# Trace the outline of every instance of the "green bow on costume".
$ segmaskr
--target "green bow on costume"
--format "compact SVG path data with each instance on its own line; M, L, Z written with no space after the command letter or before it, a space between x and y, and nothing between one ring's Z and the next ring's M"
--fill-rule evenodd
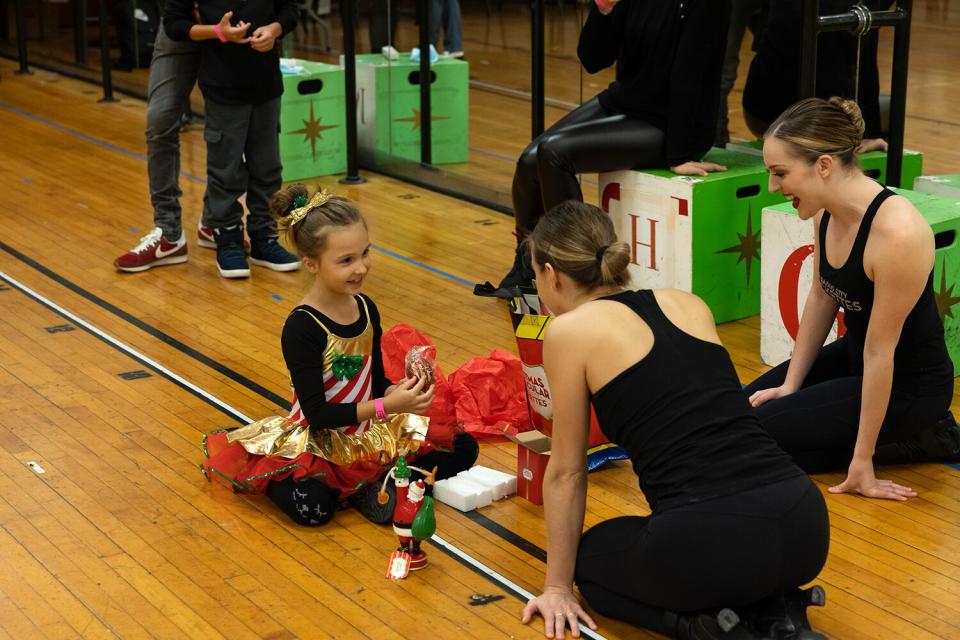
M339 380L347 380L352 378L360 372L363 366L364 356L360 355L352 355L338 354L333 357L332 364L332 372L334 377Z

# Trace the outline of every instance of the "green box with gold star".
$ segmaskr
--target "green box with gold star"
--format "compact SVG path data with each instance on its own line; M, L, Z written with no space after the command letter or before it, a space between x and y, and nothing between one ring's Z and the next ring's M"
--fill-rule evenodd
M280 128L280 152L283 169L282 177L286 182L346 172L344 77L343 69L335 65L302 60L288 60L289 66L302 69L301 73L283 73L284 92L281 101Z
M725 322L758 314L760 310L760 241L761 211L768 205L783 201L783 196L767 191L768 173L760 156L713 148L702 160L725 165L729 170L702 177L678 176L667 170L632 170L600 174L601 206L612 216L619 238L631 246L632 256L630 269L633 285L646 288L673 287L693 292L709 305L717 322Z
M358 144L361 154L379 164L398 159L419 162L421 158L420 147L420 63L410 61L408 54L402 52L399 60L390 60L379 54L356 55L358 110ZM467 162L468 157L468 97L469 65L463 60L442 58L431 65L431 130L432 164L446 164Z
M813 282L814 225L809 221L801 221L790 202L768 207L763 211L764 227L763 236L764 250L762 270L761 358L766 364L775 365L789 358L793 349L806 296ZM933 278L933 289L955 375L960 375L960 200L906 189L893 189L896 193L908 199L930 225L935 237L935 258ZM828 337L828 342L839 336L836 322Z

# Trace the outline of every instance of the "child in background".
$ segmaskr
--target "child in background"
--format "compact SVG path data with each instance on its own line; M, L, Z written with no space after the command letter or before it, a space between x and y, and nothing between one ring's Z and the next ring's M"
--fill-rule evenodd
M305 268L314 276L308 292L286 320L281 339L283 354L294 388L294 403L288 418L271 417L236 430L212 436L204 442L210 457L203 465L204 471L228 480L241 492L264 493L297 523L310 526L323 524L332 518L340 500L347 497L369 519L380 524L391 519L396 495L385 505L377 503L378 478L406 451L408 460L423 469L437 468L437 479L453 476L473 465L479 446L469 433L437 434L428 431L429 420L423 416L433 399L433 388L425 378L407 378L395 385L385 377L380 344L382 333L377 305L360 291L371 267L370 244L365 220L349 200L320 191L308 199L307 188L297 183L276 194L271 205L285 244L299 255Z
M296 27L299 6L296 0L250 0L238 5L226 0L201 0L196 6L198 20L194 15L194 0L167 0L163 28L173 41L202 41L199 84L205 99L205 123L204 138L207 143L207 184L201 226L212 228L216 244L218 272L225 278L245 278L251 275L244 248L243 209L238 199L246 193L251 262L278 271L297 270L301 263L277 243L276 225L270 214L270 198L282 185L279 140L280 97L283 91L276 40Z

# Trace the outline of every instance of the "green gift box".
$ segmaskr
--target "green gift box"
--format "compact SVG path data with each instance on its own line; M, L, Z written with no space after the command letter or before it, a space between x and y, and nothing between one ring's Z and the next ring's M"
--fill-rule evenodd
M420 62L411 62L408 55L402 54L400 60L389 60L380 54L356 55L358 130L358 145L361 152L379 164L398 159L421 162L420 94ZM442 58L430 66L431 98L431 143L433 164L464 163L468 158L468 95L469 65L463 60Z
M761 360L774 366L790 357L806 295L813 281L813 222L800 220L790 202L765 208L763 214L765 229L763 235L765 251L763 261L763 306L761 316ZM960 375L960 241L960 200L904 189L893 189L896 193L908 199L920 212L931 227L935 237L935 256L933 287L940 316L943 322L946 342L956 375ZM828 342L838 336L836 325L831 331Z
M287 182L346 172L344 71L338 66L316 62L284 59L290 67L303 68L300 73L283 73L284 92L281 101L280 128L280 152L283 169L283 180Z
M887 152L881 151L873 151L857 155L861 168L865 174L873 178L882 184L886 184L887 180L886 176ZM922 174L923 153L904 149L900 185L913 185L916 178ZM726 149L732 151L762 156L763 140L758 140L728 143Z
M955 200L960 201L960 174L951 174L953 175L935 176L920 176L916 178L913 184L913 189L916 191L938 195Z
M611 215L620 239L630 244L632 251L630 271L634 287L674 287L693 292L709 305L718 323L758 314L760 310L760 245L761 211L768 205L783 201L783 195L768 192L768 171L759 156L714 148L702 160L727 165L728 170L703 177L679 176L667 170L634 170L600 174L601 206Z

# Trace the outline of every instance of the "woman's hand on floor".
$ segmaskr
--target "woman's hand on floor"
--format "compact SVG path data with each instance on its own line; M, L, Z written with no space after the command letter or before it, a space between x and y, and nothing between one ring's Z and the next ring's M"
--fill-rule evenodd
M564 638L566 626L570 628L574 638L580 637L579 623L581 619L594 631L597 627L591 617L584 611L578 599L573 593L571 588L547 587L542 595L529 600L523 611L521 621L525 624L529 623L538 612L544 619L544 633L547 638Z
M849 466L846 479L840 484L829 488L829 492L834 494L845 493L857 493L866 497L901 501L905 501L909 498L919 495L910 488L897 484L890 480L881 480L876 478L872 461L854 459Z

